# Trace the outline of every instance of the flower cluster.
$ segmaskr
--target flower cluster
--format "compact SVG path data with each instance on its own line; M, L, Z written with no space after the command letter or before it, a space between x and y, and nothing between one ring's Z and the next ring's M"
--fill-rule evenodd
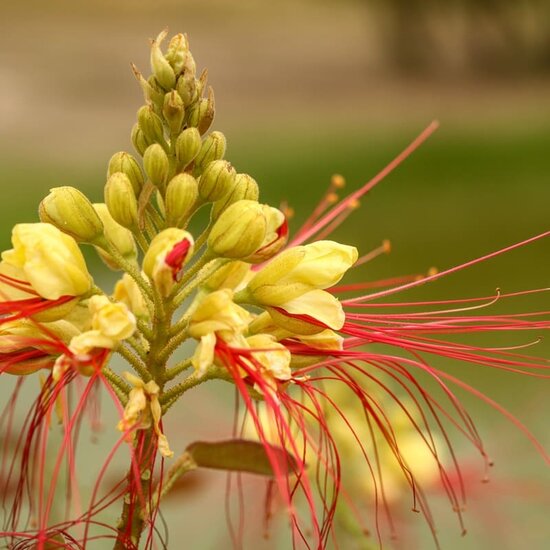
M405 485L430 523L429 506L421 491L422 469L408 461L428 456L460 516L462 494L449 480L452 473L461 474L445 426L452 423L487 457L474 425L451 386L476 390L429 363L433 354L475 364L543 376L544 359L444 339L446 335L483 331L544 330L550 326L549 316L536 311L522 315L473 315L480 299L425 303L420 311L407 311L416 304L394 302L390 314L383 298L430 281L465 266L423 277L395 279L377 284L339 284L348 271L389 250L389 242L360 258L356 248L327 239L333 229L357 207L357 201L433 132L433 125L372 181L340 200L344 179L335 176L326 195L305 224L289 240L288 212L260 202L258 183L225 160L226 140L220 131L210 131L215 109L213 90L207 86L206 71L199 75L185 35L177 34L163 51L164 31L151 43L151 76L147 78L133 67L147 102L138 111L131 138L138 158L121 151L109 159L103 203L93 204L75 187L54 187L38 208L41 222L15 225L12 236L13 249L3 252L0 267L0 373L22 377L41 371L42 385L12 450L5 449L2 460L3 508L10 510L3 533L17 547L83 547L95 537L113 538L115 548L153 547L159 506L178 478L191 469L202 467L260 474L273 481L290 516L294 543L322 549L334 534L334 519L341 505L354 510L351 494L342 484L341 448L351 444L364 459L363 483L376 508L388 512L394 486ZM176 447L162 426L164 414L190 389L215 378L234 385L248 417L232 441L191 443L166 472L163 460L172 458ZM84 511L68 510L64 520L51 521L52 504L67 493L80 494L74 446L82 419L102 387L112 397L120 416L118 444L107 456ZM91 245L109 268L122 274L111 293L95 286L79 246ZM131 449L127 476L108 491L101 480L118 447ZM96 518L120 500L122 509L117 525L106 525ZM61 445L50 444L51 416L57 415L63 435ZM0 420L11 435L17 390ZM429 375L442 392L438 397L425 388L418 373ZM120 354L134 371L119 373L110 358ZM175 351L190 349L194 349L184 360L174 360ZM208 222L200 228L198 212L209 211ZM68 466L67 484L61 483L61 464ZM370 285L388 288L365 294Z

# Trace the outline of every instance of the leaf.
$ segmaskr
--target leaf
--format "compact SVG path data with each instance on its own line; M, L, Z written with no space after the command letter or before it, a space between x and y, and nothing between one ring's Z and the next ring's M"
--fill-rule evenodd
M272 477L276 476L272 463L278 464L276 472L285 474L296 471L297 460L282 448L242 439L235 439L217 442L194 442L186 449L198 467L252 473Z

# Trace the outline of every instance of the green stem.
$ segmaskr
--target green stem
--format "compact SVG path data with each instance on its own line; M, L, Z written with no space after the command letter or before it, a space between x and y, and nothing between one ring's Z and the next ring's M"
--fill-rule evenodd
M164 378L166 382L174 379L177 375L186 370L192 366L192 358L188 358L178 363L172 368L166 370Z
M125 359L134 369L141 377L141 378L147 382L152 379L151 373L149 371L145 363L139 358L135 355L126 347L122 343L114 350Z
M201 284L208 279L211 275L225 264L230 261L229 259L219 258L209 261L205 261L194 279L187 284L177 295L173 301L175 306L179 307L188 296ZM200 261L196 263L202 263Z
M183 475L197 468L197 465L190 454L185 452L178 457L172 466L168 471L166 477L163 481L162 485L159 485L156 490L152 500L153 506L161 501L172 488L179 478Z
M122 405L125 406L128 400L128 394L130 390L129 386L119 375L114 372L108 367L104 366L102 369L102 373L107 380L110 384Z
M209 380L218 379L228 379L230 376L226 369L222 369L218 367L211 367L207 372L201 375L195 372L190 375L185 379L162 394L159 399L162 406L163 416L167 411L177 400L185 392Z

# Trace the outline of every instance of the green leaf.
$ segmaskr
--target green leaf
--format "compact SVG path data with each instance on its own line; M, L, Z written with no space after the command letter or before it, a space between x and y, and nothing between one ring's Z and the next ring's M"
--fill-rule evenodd
M271 463L275 461L281 473L295 472L296 468L296 460L286 451L282 448L242 439L235 439L217 442L194 442L186 450L198 467L241 472L247 472L272 477L276 474Z

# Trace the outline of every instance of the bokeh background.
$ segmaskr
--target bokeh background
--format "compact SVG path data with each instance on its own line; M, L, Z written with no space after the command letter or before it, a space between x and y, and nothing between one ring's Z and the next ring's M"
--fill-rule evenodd
M129 61L148 71L148 39L167 26L174 32L188 32L198 68L207 67L216 93L217 114L214 126L225 133L229 142L228 157L239 170L251 173L260 183L264 201L276 204L285 198L296 210L296 223L307 216L335 172L345 175L351 190L372 176L433 119L439 119L442 128L416 154L362 201L362 207L335 236L366 251L391 238L394 251L361 270L363 280L427 271L432 265L442 269L548 230L550 195L550 4L544 0L277 0L200 0L98 0L86 2L24 0L3 3L0 24L0 173L3 199L0 203L0 245L8 248L10 228L16 222L37 220L36 206L51 186L77 185L94 200L101 200L107 161L115 150L132 150L128 134L143 98L130 70ZM496 464L491 483L481 485L482 463L465 443L456 446L472 467L471 503L467 515L468 537L464 539L445 500L433 497L443 548L548 548L549 474L543 461L518 431L485 406L465 396ZM455 298L542 287L550 280L550 245L547 239L448 278L407 297ZM170 548L224 549L223 477L214 473L194 479L166 504L165 517L171 528ZM550 447L548 383L443 364L508 406ZM168 426L174 448L196 439L223 435L232 395L201 389L189 395L187 406ZM431 548L430 536L418 516L405 516L414 529L401 544L403 548ZM514 301L509 307L549 309L548 296ZM549 344L543 342L531 351L549 356ZM287 548L274 537L265 547ZM8 391L0 385L0 405ZM503 346L527 342L520 338Z

